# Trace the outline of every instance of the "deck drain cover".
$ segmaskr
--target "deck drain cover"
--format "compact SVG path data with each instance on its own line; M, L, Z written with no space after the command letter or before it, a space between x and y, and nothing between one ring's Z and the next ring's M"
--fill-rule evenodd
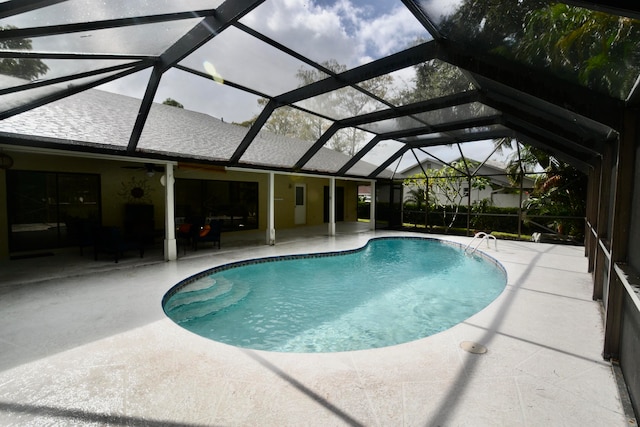
M460 345L461 348L466 351L475 354L483 354L487 352L487 348L477 343L472 342L468 341L463 341Z

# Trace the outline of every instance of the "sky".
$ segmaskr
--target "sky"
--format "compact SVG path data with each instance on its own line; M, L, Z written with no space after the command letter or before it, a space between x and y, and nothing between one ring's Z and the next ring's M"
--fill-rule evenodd
M430 35L400 1L372 0L361 2L346 0L268 0L241 19L241 23L252 28L319 63L331 60L352 68L405 49L419 39L429 39ZM157 103L171 98L183 104L186 109L204 113L228 122L242 122L251 119L260 113L259 96L248 94L217 82L230 81L253 88L269 96L275 96L296 88L299 83L296 73L306 65L231 26L187 58L181 64L215 76L216 81L173 69L163 75L154 99ZM34 50L63 52L76 51L99 53L130 53L161 52L172 42L201 19L191 19L179 22L175 28L160 24L104 30L32 39ZM39 25L74 22L84 19L81 10L68 7L88 0L79 0L72 2L64 2L41 10L26 17L18 15L7 22L0 21L0 25L9 23L16 26ZM100 89L142 99L151 70L140 72L98 87ZM118 10L136 15L136 4L126 0L113 0L109 2L91 2L91 14L101 19L118 18ZM175 11L182 4L197 10L214 7L219 3L208 0L154 0L153 6L160 13ZM49 61L52 76L81 71L105 64L93 61ZM393 73L393 83L396 89L411 87L414 74L412 67ZM423 0L423 6L447 14L457 2L445 0ZM486 157L486 144L463 144L470 157L482 160ZM396 146L389 142L367 157L369 161L378 164ZM459 151L444 148L432 149L448 161L459 157Z
M346 0L314 3L306 0L268 0L240 21L245 24L319 63L332 59L351 68L402 50L419 37L429 37L426 31L399 1L395 8L388 9L388 2L381 0L358 7ZM268 95L277 95L296 88L298 83L296 74L304 64L278 52L236 29L232 28L223 32L182 63L199 71L206 72L205 64L212 64L221 78L259 89ZM241 122L250 119L259 113L258 97L242 95L237 90L219 85L181 71L176 71L162 78L155 100L161 102L167 98L176 99L188 109L206 113L226 121ZM103 89L124 94L144 94L144 87L148 74L143 74L104 85Z

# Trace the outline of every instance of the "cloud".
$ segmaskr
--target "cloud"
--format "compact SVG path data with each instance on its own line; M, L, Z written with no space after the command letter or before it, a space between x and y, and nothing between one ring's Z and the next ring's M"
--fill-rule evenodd
M270 37L297 52L307 56L317 62L323 62L333 58L343 64L350 64L358 47L353 38L348 33L347 27L339 12L343 8L325 7L303 0L274 0L265 3L253 12L242 19L243 23Z
M307 0L273 0L264 4L255 11L242 19L243 23L254 28L295 51L305 55L317 62L324 62L333 59L350 68L362 64L408 47L418 36L429 37L426 31L404 6L398 5L390 9L388 2L370 2L363 6L357 5L348 0L339 0L330 4L323 2L314 3Z
M244 17L241 22L295 51L300 53L319 63L332 59L351 68L401 50L412 44L419 36L428 37L428 33L405 7L398 3L385 0L371 0L362 5L349 0L269 0ZM306 65L232 26L228 28L181 63L205 73L205 63L212 64L223 79L244 85L274 96L291 90L300 85L295 73ZM183 104L186 109L197 111L230 121L242 121L250 119L260 112L256 96L177 70L171 70L163 76L155 97L157 103L171 97ZM38 40L39 47L44 49L113 52L132 49L140 54L146 48L156 49L178 35L174 32L155 31L156 38L139 37L148 33L146 26L96 32L89 37L80 38L80 34ZM103 85L101 89L140 98L144 95L149 74L149 70ZM396 78L402 76L397 83L411 85L414 69L410 68L393 73ZM176 25L183 31L194 22L188 20ZM116 39L101 36L113 32ZM164 7L174 2L163 0Z
M431 39L430 35L415 18L407 8L403 7L398 7L389 13L378 17L370 21L362 22L359 32L358 37L361 43L371 46L368 50L373 49L377 57L385 56L402 50L407 48L415 42L418 38Z
M420 0L420 6L428 15L437 26L444 18L449 16L456 12L464 0Z
M317 62L333 59L342 64L353 67L401 50L413 43L418 36L428 36L425 30L405 7L398 5L390 9L387 1L372 1L362 8L347 0L340 0L328 3L299 0L270 0L243 18L241 22ZM269 95L277 95L296 88L299 84L296 73L306 65L235 28L230 27L183 61L183 65L205 72L204 63L212 63L222 78L259 90ZM250 119L260 112L256 96L244 94L237 90L215 84L209 80L177 71L167 73L163 78L155 98L158 103L169 97L178 100L187 108L230 121L242 121ZM147 82L131 79L135 90L129 90L124 82L115 82L106 86L107 90L126 94L143 92ZM411 68L393 74L404 77L399 83L409 84L414 72Z

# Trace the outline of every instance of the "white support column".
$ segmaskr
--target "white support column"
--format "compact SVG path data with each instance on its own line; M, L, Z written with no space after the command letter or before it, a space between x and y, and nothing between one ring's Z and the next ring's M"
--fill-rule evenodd
M174 189L174 177L173 164L169 163L165 165L165 174L161 179L165 188L165 229L164 252L164 257L166 261L177 260L177 247L176 243L175 232Z
M370 186L370 192L371 190L370 199L370 224L369 229L371 230L375 230L375 225L376 217L375 219L376 203L376 181L372 179Z
M268 245L275 245L275 210L274 205L275 201L274 176L274 172L269 173L268 195L267 218L266 243Z
M335 192L336 182L335 177L330 177L329 192L329 221L328 236L335 236L336 231L335 216L335 208L336 204L335 197Z

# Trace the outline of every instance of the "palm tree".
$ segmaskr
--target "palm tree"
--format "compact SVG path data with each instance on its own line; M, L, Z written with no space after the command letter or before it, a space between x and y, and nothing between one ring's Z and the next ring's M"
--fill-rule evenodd
M557 217L584 217L585 208L587 177L572 166L537 148L510 138L494 139L494 143L498 149L503 151L508 148L514 151L507 166L507 171L509 178L514 184L518 184L528 171L533 171L533 167L540 167L544 172L535 174L536 178L533 192L525 202L524 207L529 215L556 217L548 225L553 226L560 232L569 231L573 234L580 236L583 232L583 222L579 220L568 220ZM571 230L562 230L566 224L570 224Z

